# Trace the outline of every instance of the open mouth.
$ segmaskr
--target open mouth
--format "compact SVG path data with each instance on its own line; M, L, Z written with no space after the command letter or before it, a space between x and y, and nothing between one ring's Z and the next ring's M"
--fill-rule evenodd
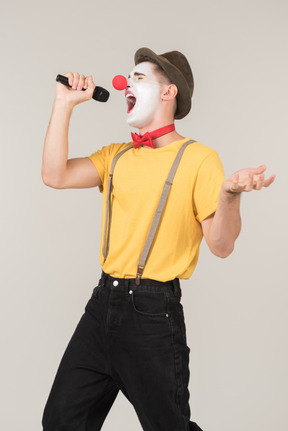
M126 95L127 106L128 106L127 112L128 114L134 109L136 102L136 98L131 92L127 92Z

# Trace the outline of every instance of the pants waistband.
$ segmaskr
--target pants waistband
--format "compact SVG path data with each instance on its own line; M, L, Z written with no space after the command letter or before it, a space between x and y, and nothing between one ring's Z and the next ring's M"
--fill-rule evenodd
M182 296L179 278L163 282L151 279L141 279L141 282L139 286L136 285L136 278L123 278L113 277L103 271L100 280L101 284L108 284L112 289L117 290L127 290L131 289L135 291L140 291L163 292L172 293L176 296Z

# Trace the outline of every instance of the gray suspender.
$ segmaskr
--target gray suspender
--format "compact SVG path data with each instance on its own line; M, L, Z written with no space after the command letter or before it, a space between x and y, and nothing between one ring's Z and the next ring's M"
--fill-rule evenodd
M177 169L184 151L187 146L196 141L190 140L185 143L180 148L176 156L169 173L164 185L160 199L157 207L149 233L137 267L136 284L139 286L146 262L148 258L153 241L161 218L170 189ZM119 157L134 146L131 145L116 155L112 162L110 170L108 187L106 205L106 213L103 244L103 249L104 263L106 260L109 252L111 217L112 213L111 204L111 196L113 184L112 184L114 168ZM108 226L108 234L107 231L107 224ZM108 217L109 219L109 225L108 222Z
M116 155L113 160L110 169L107 194L106 205L106 209L105 224L104 233L103 248L102 250L104 258L104 263L106 260L107 256L109 252L110 237L111 217L112 213L111 204L111 196L113 184L112 185L113 175L114 169L117 161L121 156L123 154L130 149L133 148L133 144ZM109 219L108 234L107 233L107 231L108 217ZM106 245L106 233L107 234L107 248ZM109 213L109 217L108 216Z

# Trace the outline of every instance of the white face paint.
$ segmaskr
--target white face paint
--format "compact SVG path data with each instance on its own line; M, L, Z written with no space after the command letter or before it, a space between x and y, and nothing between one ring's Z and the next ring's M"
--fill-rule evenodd
M127 115L127 122L131 127L142 128L149 124L153 119L160 105L161 100L160 93L161 86L154 71L154 65L149 62L144 62L135 66L128 78L128 86L125 94L128 106Z

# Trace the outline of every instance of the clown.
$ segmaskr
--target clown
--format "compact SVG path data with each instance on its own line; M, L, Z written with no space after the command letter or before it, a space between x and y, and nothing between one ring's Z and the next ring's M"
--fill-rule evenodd
M61 362L44 411L43 431L99 431L119 391L125 395L134 408L144 431L202 431L196 422L191 420L189 401L189 349L187 345L184 312L181 300L180 280L190 278L198 261L200 245L203 236L213 254L222 258L231 254L241 229L240 206L240 193L268 187L276 176L265 179L265 166L239 170L226 180L221 161L215 150L195 140L180 135L175 129L174 120L184 118L190 111L194 85L193 75L186 57L176 50L159 55L147 48L140 48L135 55L135 66L124 83L127 108L127 123L140 133L132 133L132 141L103 147L87 157L68 160L68 127L72 111L77 104L91 99L95 88L92 77L67 72L71 89L57 83L56 96L44 146L42 174L44 183L53 188L78 188L97 187L104 196L100 256L102 273Z

